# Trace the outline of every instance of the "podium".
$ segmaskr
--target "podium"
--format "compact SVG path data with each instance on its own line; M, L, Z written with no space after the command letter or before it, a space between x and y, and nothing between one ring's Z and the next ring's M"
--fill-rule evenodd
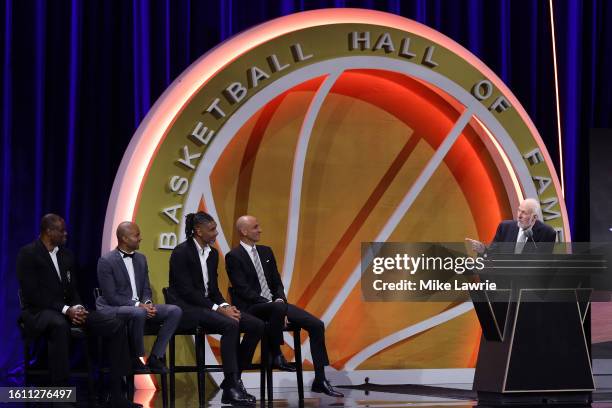
M548 266L571 261L571 256L547 256L555 260L544 264L540 255L492 255L483 274L499 283L497 291L478 291L470 293L482 330L482 334L474 379L473 388L478 394L479 406L502 406L519 404L533 406L549 404L589 404L595 387L590 356L590 335L589 291L586 286L577 268L572 273L554 274L554 267Z

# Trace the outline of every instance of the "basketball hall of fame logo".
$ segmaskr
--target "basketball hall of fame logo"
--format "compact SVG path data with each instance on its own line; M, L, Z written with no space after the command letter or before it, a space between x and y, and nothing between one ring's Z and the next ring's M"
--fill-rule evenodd
M535 127L514 95L490 69L457 43L424 25L387 13L355 9L325 9L294 14L268 22L229 39L194 62L162 95L135 133L119 169L106 216L103 251L113 248L113 230L123 219L138 222L144 235L141 250L147 257L157 301L162 303L161 288L168 284L168 260L172 248L184 239L184 215L202 208L218 220L219 282L222 289L229 287L222 256L239 242L233 224L239 215L254 214L263 228L262 242L274 248L289 301L323 319L332 368L348 373L366 370L423 369L462 369L474 367L481 332L470 303L365 303L360 292L360 243L376 241L413 242L462 242L466 236L490 241L500 220L510 218L522 197L536 197L542 205L542 220L556 229L561 241L571 239L561 189L550 158ZM217 354L218 340L209 337L208 353ZM304 336L302 353L309 368L308 341Z

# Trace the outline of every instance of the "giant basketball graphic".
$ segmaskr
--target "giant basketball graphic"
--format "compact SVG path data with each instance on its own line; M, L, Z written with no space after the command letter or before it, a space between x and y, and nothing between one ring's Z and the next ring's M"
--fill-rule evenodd
M360 243L374 241L419 242L462 242L465 236L490 241L500 219L511 218L520 198L535 197L542 203L542 219L557 230L561 240L570 240L566 213L557 177L549 156L535 128L519 102L490 69L455 42L428 27L391 14L357 9L331 9L299 13L268 22L234 37L200 58L162 95L134 135L116 179L105 222L104 251L113 247L113 230L120 221L131 219L140 224L144 237L141 250L148 258L157 302L161 302L161 288L168 284L168 259L172 248L184 239L184 215L204 208L219 222L218 250L222 256L238 242L233 223L240 214L255 214L263 228L262 243L273 246L290 301L323 319L332 368L349 374L366 370L422 369L462 369L474 367L481 332L470 303L367 303L362 300L359 284ZM228 280L221 262L220 287L227 288ZM304 337L304 357L309 368L308 340ZM217 342L211 338L209 352L214 352Z

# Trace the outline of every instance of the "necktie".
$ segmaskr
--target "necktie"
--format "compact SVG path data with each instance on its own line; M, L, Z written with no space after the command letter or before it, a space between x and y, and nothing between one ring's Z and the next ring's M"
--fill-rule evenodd
M520 236L516 244L515 249L515 254L521 254L526 243L528 238L526 234L525 235L525 230L521 229L520 232Z
M254 246L252 249L253 258L255 267L260 285L261 289L261 296L271 301L271 293L268 286L263 269L258 253Z

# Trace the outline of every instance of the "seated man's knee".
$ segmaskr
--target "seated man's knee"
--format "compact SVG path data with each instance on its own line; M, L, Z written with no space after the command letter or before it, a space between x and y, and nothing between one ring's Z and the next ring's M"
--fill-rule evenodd
M254 334L255 334L259 337L263 336L266 325L265 325L264 321L263 321L259 319L255 319L254 321L252 330Z
M131 317L135 319L141 320L145 320L147 317L147 310L141 307L136 307L134 311L131 313Z
M287 315L287 310L288 306L287 303L283 302L273 302L272 305L272 314L278 316L282 315L283 316Z
M167 306L169 309L169 315L175 317L176 319L180 319L183 313L182 309L178 306L176 305L168 304Z
M240 329L239 328L239 322L233 319L228 318L223 324L221 328L221 334L226 334L234 332L235 333L239 333Z
M315 319L312 324L308 329L309 332L322 333L324 333L325 329L325 327L324 322L319 319Z
M70 330L71 325L68 319L64 315L57 313L51 313L48 318L49 320L48 327L53 330Z

